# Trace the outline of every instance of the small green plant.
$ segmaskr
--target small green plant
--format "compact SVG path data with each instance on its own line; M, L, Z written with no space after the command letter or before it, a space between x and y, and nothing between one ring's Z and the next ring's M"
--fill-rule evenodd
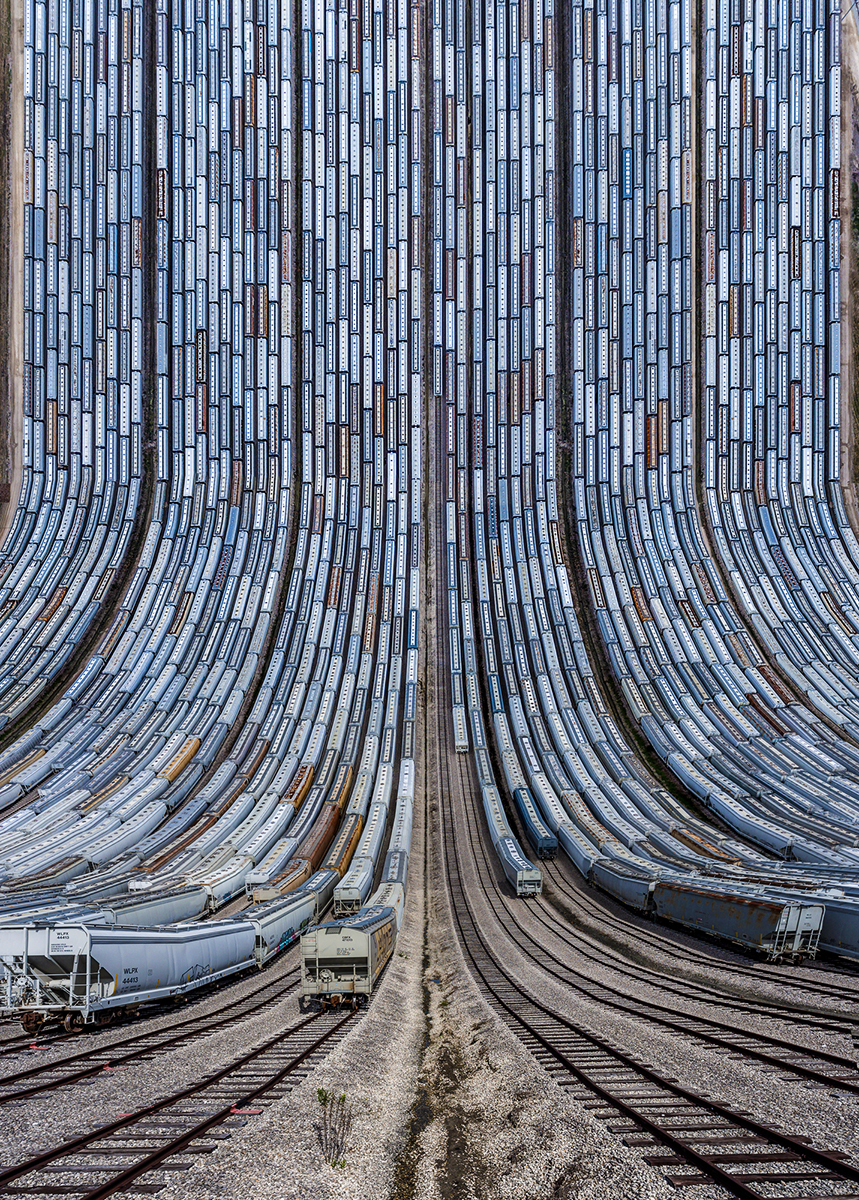
M353 1115L351 1105L347 1105L345 1092L338 1095L332 1090L317 1088L317 1097L322 1110L322 1120L315 1126L325 1161L334 1167L345 1168L345 1148L352 1127Z

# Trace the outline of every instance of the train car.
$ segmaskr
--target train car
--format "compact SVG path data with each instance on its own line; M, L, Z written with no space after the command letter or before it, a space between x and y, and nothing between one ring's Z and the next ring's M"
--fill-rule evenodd
M340 811L336 803L324 802L311 828L300 844L297 851L297 857L309 860L314 870L320 865L334 839L339 823Z
M12 926L0 928L0 957L5 969L5 1005L19 1014L26 1032L34 1032L49 1018L61 1020L70 1033L94 1022L104 1025L117 1011L132 1009L146 1003L181 995L255 965L255 929L249 922L222 921L143 930L137 927L39 924Z
M395 914L398 931L402 921L405 902L405 889L402 883L397 881L383 878L379 887L370 897L365 908L383 907L392 909Z
M391 883L400 883L405 891L407 884L409 856L407 852L399 849L388 850L385 857L382 869L380 884Z
M556 857L558 846L557 837L549 830L538 814L533 798L529 789L525 787L516 787L513 792L513 798L528 839L540 859L550 859Z
M824 927L825 907L823 903L808 903L805 898L788 900L752 891L709 889L695 879L660 879L658 870L649 872L625 861L597 859L589 875L590 881L631 908L651 916L657 916L695 932L702 932L763 953L775 961L787 960L796 962L815 957Z
M334 918L346 917L360 910L370 893L373 883L375 868L373 858L366 856L355 856L341 881L334 889Z
M510 830L497 788L493 786L485 786L481 788L484 812L488 823L491 839L505 875L518 897L542 893L542 872L531 863L523 853L519 843Z
M249 922L255 931L254 955L257 966L262 967L296 940L310 924L317 920L319 913L324 910L325 905L320 905L320 889L314 888L312 879L305 888L284 898L251 908L241 914L241 920Z
M254 865L252 857L245 855L234 855L213 869L192 873L190 877L193 881L202 885L207 892L210 910L214 911L238 895L245 892L245 878Z
M201 746L200 738L194 737L189 737L184 739L180 748L173 758L158 772L160 776L170 781L174 781L190 762Z
M255 886L264 884L285 869L290 861L294 858L299 842L293 837L288 837L279 841L245 878L245 888L248 898L252 895Z
M354 1007L367 1002L393 952L397 935L397 916L392 908L372 906L352 916L319 925L303 934L301 940L301 985L300 1008L306 1012L311 1005L319 1004L324 1009L349 1002Z
M786 959L797 962L816 955L824 918L824 904L791 903L751 894L712 891L679 882L659 881L653 891L653 911L659 916L676 923L706 932L761 952L774 962Z
M343 877L348 869L359 840L363 824L362 817L358 814L351 814L346 817L341 826L325 860L324 867L337 873L338 879Z
M285 869L267 882L253 888L252 897L255 905L278 897L303 887L309 880L315 871L309 859L296 857L290 860Z
M346 807L347 814L356 813L365 818L367 814L373 789L374 771L370 770L359 770L356 777L355 785Z
M314 767L312 763L301 763L292 781L283 796L283 802L292 804L295 809L299 809L310 791L314 776Z
M453 717L455 737L455 749L457 753L466 753L469 748L469 740L467 730L466 715L466 710L464 705L453 705Z
M410 850L413 818L413 802L408 794L402 794L398 797L394 817L393 826L389 842L389 849L403 849L407 854Z
M205 887L198 884L133 895L127 898L114 897L105 901L102 910L114 924L146 926L175 923L189 921L203 913L208 903L208 894ZM119 884L113 883L113 891L117 892Z
M337 771L328 797L329 801L336 804L341 814L345 811L350 794L354 769L352 763L342 763Z
M512 835L500 837L494 846L507 879L513 888L517 896L532 896L541 894L543 881L542 872L525 857L517 840Z
M316 871L298 891L296 895L303 893L314 893L316 904L315 922L319 922L332 901L334 890L340 878L336 871L323 867ZM240 914L244 917L245 913Z
M642 912L649 912L652 907L652 892L656 882L654 875L644 870L639 871L626 862L602 858L594 861L589 877L590 881L612 896L620 900L630 907Z

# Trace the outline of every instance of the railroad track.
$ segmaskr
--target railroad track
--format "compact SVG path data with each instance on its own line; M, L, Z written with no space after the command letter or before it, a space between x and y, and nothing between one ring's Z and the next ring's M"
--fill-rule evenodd
M200 1014L175 1023L165 1030L145 1030L104 1046L86 1048L79 1053L46 1062L0 1077L0 1106L32 1097L97 1075L107 1068L114 1069L176 1048L218 1031L231 1024L253 1015L282 1000L299 981L301 966L295 965L254 991L251 995L240 997L223 1006L214 1014ZM36 1080L25 1087L12 1089L14 1085L27 1080Z
M609 1124L609 1130L624 1137L625 1144L656 1151L642 1155L653 1166L683 1167L684 1171L665 1175L676 1187L715 1182L733 1194L751 1200L774 1200L775 1192L762 1193L753 1184L780 1185L792 1190L798 1182L828 1185L834 1179L859 1185L859 1169L846 1161L843 1153L817 1150L805 1138L792 1136L684 1087L590 1031L551 1012L499 971L490 954L474 955L471 942L467 952L492 997L494 1008L522 1029L522 1041L552 1074L563 1072L579 1085L568 1090L597 1115L609 1120L618 1112L628 1120L625 1124ZM782 1190L781 1194L807 1200L819 1194Z
M12 1014L8 1022L17 1026L17 1031L11 1036L0 1039L0 1060L13 1057L37 1044L39 1048L48 1048L64 1042L78 1042L82 1034L104 1034L119 1030L129 1019L120 1017L116 1024L105 1026L92 1025L68 1034L59 1023L53 1030L45 1027L36 1034L20 1033L20 1018ZM244 973L229 977L217 984L197 990L183 998L193 1007L219 993L223 997L233 987L247 981L248 977L259 973L255 967ZM142 1015L154 1021L176 1014L176 1010L168 1001L153 1005L130 1019L139 1020ZM275 982L274 978L269 978L250 995L241 998L247 1000ZM275 963L268 964L264 974L269 977L271 968L283 964L286 958L286 953ZM205 1019L209 1014L202 1014L195 1019ZM110 1043L102 1049L108 1049L116 1043ZM172 1022L171 1028L176 1028L176 1022Z
M811 1048L756 1030L739 1028L711 1016L678 1012L677 1008L651 999L641 1000L617 987L594 979L549 948L548 940L556 938L574 954L580 953L580 946L574 937L536 916L547 940L537 939L516 914L524 911L530 920L535 915L531 905L525 910L504 898L494 889L484 887L484 894L496 917L509 931L514 930L517 947L527 960L578 994L618 1013L654 1024L680 1035L737 1056L748 1058L761 1066L791 1073L818 1084L859 1096L859 1069L854 1059L826 1051ZM473 855L480 861L483 877L492 873L485 841L471 831ZM853 1026L832 1026L840 1033L850 1035ZM687 1000L694 999L678 989L668 989ZM825 1064L830 1070L822 1070L818 1064ZM473 821L477 822L478 814L473 810Z
M679 973L672 976L665 972L649 968L624 958L621 953L605 949L589 932L584 932L568 922L551 901L540 896L531 907L531 916L584 959L640 983L644 981L663 991L695 1003L715 1005L720 1008L767 1017L823 1031L849 1035L854 1027L850 1014L779 1002L766 997L750 995L747 999L740 999L735 992L708 985L701 981ZM716 959L710 969L718 969Z
M673 1169L664 1174L676 1186L713 1183L746 1200L821 1200L826 1195L859 1196L859 1169L839 1151L817 1149L805 1137L790 1135L738 1109L686 1088L604 1037L545 1006L505 968L496 944L491 945L476 919L464 877L472 890L478 883L491 904L494 885L486 880L487 864L475 853L473 863L464 862L463 833L474 849L475 815L455 824L451 798L459 791L465 798L471 793L466 764L442 756L440 785L443 843L453 918L466 959L487 1002L559 1082L633 1146L645 1151L644 1159L654 1166ZM835 1184L851 1186L852 1192L831 1193L830 1188ZM778 1069L792 1069L781 1062ZM517 956L524 947L515 945Z
M136 1182L150 1171L184 1169L194 1164L188 1156L211 1152L217 1145L204 1139L236 1116L245 1116L250 1105L282 1098L310 1070L316 1058L329 1051L353 1016L338 1014L314 1014L273 1037L207 1077L137 1111L124 1114L94 1130L47 1149L0 1172L0 1197L66 1194L97 1200L128 1188L136 1193L155 1193L164 1186L166 1181ZM227 1131L220 1130L213 1135L223 1137Z
M763 979L786 989L822 997L829 1001L839 999L859 1006L859 974L846 959L843 969L819 962L800 968L787 968L761 962L753 966L738 960L738 951L730 950L729 955L716 957L697 944L692 930L675 930L673 937L667 928L623 908L619 902L592 889L585 890L572 865L559 859L541 864L555 894L571 907L576 916L588 924L591 936L598 940L608 916L613 933L622 933L640 955L658 966L653 957L654 949L672 957L682 948L684 963L681 969L685 978L707 986L703 979L690 974L690 968L710 972L717 970L722 974L757 983ZM808 971L833 976L832 980L808 977ZM796 1007L804 1007L800 1000Z

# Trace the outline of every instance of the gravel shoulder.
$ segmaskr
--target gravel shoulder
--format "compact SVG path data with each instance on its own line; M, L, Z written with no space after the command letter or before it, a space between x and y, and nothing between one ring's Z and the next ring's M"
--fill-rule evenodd
M412 838L409 893L396 951L367 1013L329 1055L286 1098L273 1103L177 1181L175 1173L159 1196L164 1200L296 1200L379 1200L389 1196L411 1118L426 1028L422 983L426 913L422 863L423 821L417 805ZM344 1151L343 1166L332 1167L323 1160L316 1128L320 1120L319 1087L344 1095L353 1112L353 1125Z

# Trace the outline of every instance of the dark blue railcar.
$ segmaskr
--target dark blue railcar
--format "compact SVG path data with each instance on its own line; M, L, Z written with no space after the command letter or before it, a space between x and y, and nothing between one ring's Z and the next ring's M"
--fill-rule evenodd
M516 788L513 793L514 802L523 824L528 840L533 847L539 858L548 859L553 858L557 855L558 844L556 836L548 829L539 815L529 788Z

